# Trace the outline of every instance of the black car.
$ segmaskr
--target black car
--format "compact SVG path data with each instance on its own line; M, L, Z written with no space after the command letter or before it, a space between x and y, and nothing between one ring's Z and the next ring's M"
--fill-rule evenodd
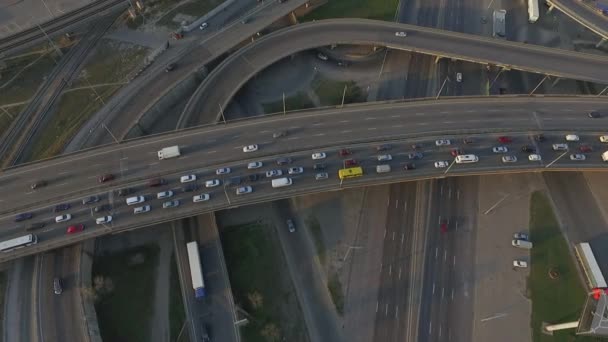
M254 182L258 180L259 179L259 175L257 174L250 174L248 177L249 181Z
M23 221L29 219L30 219L34 216L33 215L32 213L22 213L15 216L15 222L18 222Z
M277 165L281 165L290 164L292 161L292 159L287 157L285 158L281 158L276 161Z
M528 153L534 153L535 151L536 150L532 147L528 145L526 145L521 148L522 153L523 152Z
M413 152L408 154L408 158L411 160L417 160L422 158L423 156L424 155L420 152Z
M94 196L90 196L83 199L82 202L84 205L94 203L99 201L100 199L100 197L95 195Z
M592 111L588 113L588 117L591 118L600 118L601 116L600 112L596 111Z
M122 196L126 196L132 193L133 191L133 189L129 188L124 188L119 190L118 195L122 197Z
M60 204L55 206L54 211L54 212L58 212L68 210L71 206L72 205L65 203L67 204Z
M534 136L534 140L538 142L544 142L546 139L543 134L539 134Z
M104 204L99 206L98 206L94 208L94 212L98 213L104 211L109 211L113 208L108 204Z
M198 185L196 184L190 184L186 186L185 186L182 188L183 192L189 192L196 191L198 189Z
M463 141L464 144L470 144L474 143L474 140L471 138L464 138Z
M226 183L227 186L237 186L241 184L242 182L241 178L239 177L231 177Z
M384 151L389 150L393 147L392 146L391 144L383 144L381 145L380 145L376 147L376 151Z
M43 222L37 222L35 223L31 223L26 229L27 231L40 229L44 227L45 225L45 223Z
M404 166L404 170L412 170L416 169L416 167L414 163L408 163Z
M326 164L322 163L316 163L315 165L314 163L313 169L318 171L325 170L326 168Z

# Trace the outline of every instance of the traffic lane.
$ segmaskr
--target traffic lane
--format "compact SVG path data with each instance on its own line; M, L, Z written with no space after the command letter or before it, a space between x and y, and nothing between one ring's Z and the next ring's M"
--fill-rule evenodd
M447 56L474 62L505 66L531 72L541 72L562 77L599 83L605 83L608 78L608 60L601 57L564 50L548 48L478 36L401 24L366 20L338 19L307 23L283 30L261 39L254 45L249 46L224 61L201 85L196 91L194 96L195 100L185 108L181 118L179 127L186 127L188 123L217 121L221 110L244 84L258 72L273 63L296 52L337 43L363 44L376 45L381 44L391 48L442 56ZM407 37L395 37L395 31L407 30Z
M608 23L603 15L592 9L591 7L580 1L566 0L551 0L547 3L555 4L558 9L567 15L576 18L585 23L584 25L605 38L608 38Z
M581 135L578 145L595 147L595 152L585 154L590 158L585 161L574 161L569 159L569 154L577 152L572 145L572 152L553 151L551 142L562 142L565 134L546 134L547 141L536 144L537 152L544 158L539 162L526 160L529 154L521 151L521 146L534 146L534 141L530 135L511 135L512 143L502 144L498 142L498 134L476 136L468 135L474 142L473 144L457 144L463 140L452 138L453 145L436 147L434 140L411 140L406 143L401 141L395 142L390 150L381 152L376 151L374 146L365 145L353 147L349 146L352 155L340 157L337 150L321 149L329 156L321 160L312 160L309 154L290 155L294 162L288 166L277 166L274 159L251 159L262 163L263 167L251 171L241 163L228 166L234 171L227 175L215 175L215 169L203 168L193 170L184 174L195 174L198 178L196 182L198 189L190 194L209 193L212 198L224 195L224 186L213 188L203 188L205 180L219 179L223 184L232 177L247 177L255 172L261 179L258 183L262 184L271 182L264 173L271 170L281 170L284 175L288 175L288 167L303 167L308 175L314 164L325 164L326 168L324 171L335 175L346 159L356 159L363 167L371 167L370 172L374 172L373 168L378 164L388 164L401 169L406 165L413 164L419 169L432 168L437 160L452 163L453 159L451 152L456 149L460 149L462 153L474 153L481 159L478 165L498 165L503 164L503 168L518 168L522 162L528 167L547 166L552 163L556 166L594 166L601 160L602 146L594 135ZM94 213L92 208L111 201L114 213L123 206L125 198L119 197L113 192L98 194L102 201L86 206L80 206L81 198L61 201L71 205L70 209L60 212L54 212L54 208L57 203L34 210L36 217L32 222L43 222L51 224L56 216L69 212L75 217L101 217L103 213ZM179 183L179 177L183 174L173 174L164 177L168 184L157 188L149 188L146 182L138 182L128 186L135 192L127 196L142 195L148 199L155 198L158 192L170 190L177 194L181 193L183 188L189 184ZM410 154L414 152L410 144L420 145L422 147L414 151L422 153L423 159L410 159ZM501 158L505 155L516 156L519 160L515 163L501 163ZM492 147L503 145L511 150L506 153L492 153ZM378 161L378 156L382 154L390 154L392 160L386 162ZM7 224L13 219L13 215L5 215L2 219ZM25 228L30 222L14 225ZM6 234L11 234L13 229L7 228ZM450 172L446 167L437 171ZM585 141L598 141L597 143L589 143ZM455 170L465 166L457 165ZM415 169L409 172L416 173ZM50 224L46 229L52 228Z

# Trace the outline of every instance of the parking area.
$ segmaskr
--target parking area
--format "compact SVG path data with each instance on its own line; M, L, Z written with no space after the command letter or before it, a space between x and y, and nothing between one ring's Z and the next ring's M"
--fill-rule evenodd
M511 241L515 232L526 232L529 221L529 202L531 193L542 187L542 179L536 174L519 175L485 176L480 178L477 240L475 265L473 341L492 341L496 342L531 341L530 321L531 304L526 292L527 268L517 268L513 266L513 260L523 260L529 262L529 254L528 250L511 247Z

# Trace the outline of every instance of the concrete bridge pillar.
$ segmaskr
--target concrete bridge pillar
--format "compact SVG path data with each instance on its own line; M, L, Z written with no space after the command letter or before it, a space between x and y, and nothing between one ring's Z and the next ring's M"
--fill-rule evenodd
M438 64L442 57L443 56L436 56L435 60L435 64Z
M549 3L546 3L550 6L549 7L546 13L548 14L552 12L555 7L555 6Z
M606 38L602 38L596 45L595 47L598 48L606 42L607 40Z

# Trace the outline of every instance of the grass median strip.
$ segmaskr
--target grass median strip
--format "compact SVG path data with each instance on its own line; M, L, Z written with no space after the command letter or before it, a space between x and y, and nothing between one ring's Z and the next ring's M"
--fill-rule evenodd
M285 109L287 112L297 110L312 108L315 107L313 103L306 93L306 92L301 91L292 96L286 97L285 100ZM264 112L268 114L274 113L278 113L283 112L284 108L284 104L282 98L281 100L273 102L263 104Z
M585 291L577 274L573 258L569 252L569 247L563 236L549 201L543 192L537 191L532 194L530 205L530 234L534 247L531 251L531 268L528 284L528 288L532 303L532 312L531 323L534 342L555 341L596 341L591 337L575 336L574 328L555 332L553 336L545 335L541 332L543 321L550 324L570 322L578 319L585 300ZM559 276L553 280L549 275L549 271L555 271Z
M364 102L366 99L360 87L353 81L338 81L318 76L312 81L312 86L320 101L321 106L334 106L341 105L344 96L344 104Z

